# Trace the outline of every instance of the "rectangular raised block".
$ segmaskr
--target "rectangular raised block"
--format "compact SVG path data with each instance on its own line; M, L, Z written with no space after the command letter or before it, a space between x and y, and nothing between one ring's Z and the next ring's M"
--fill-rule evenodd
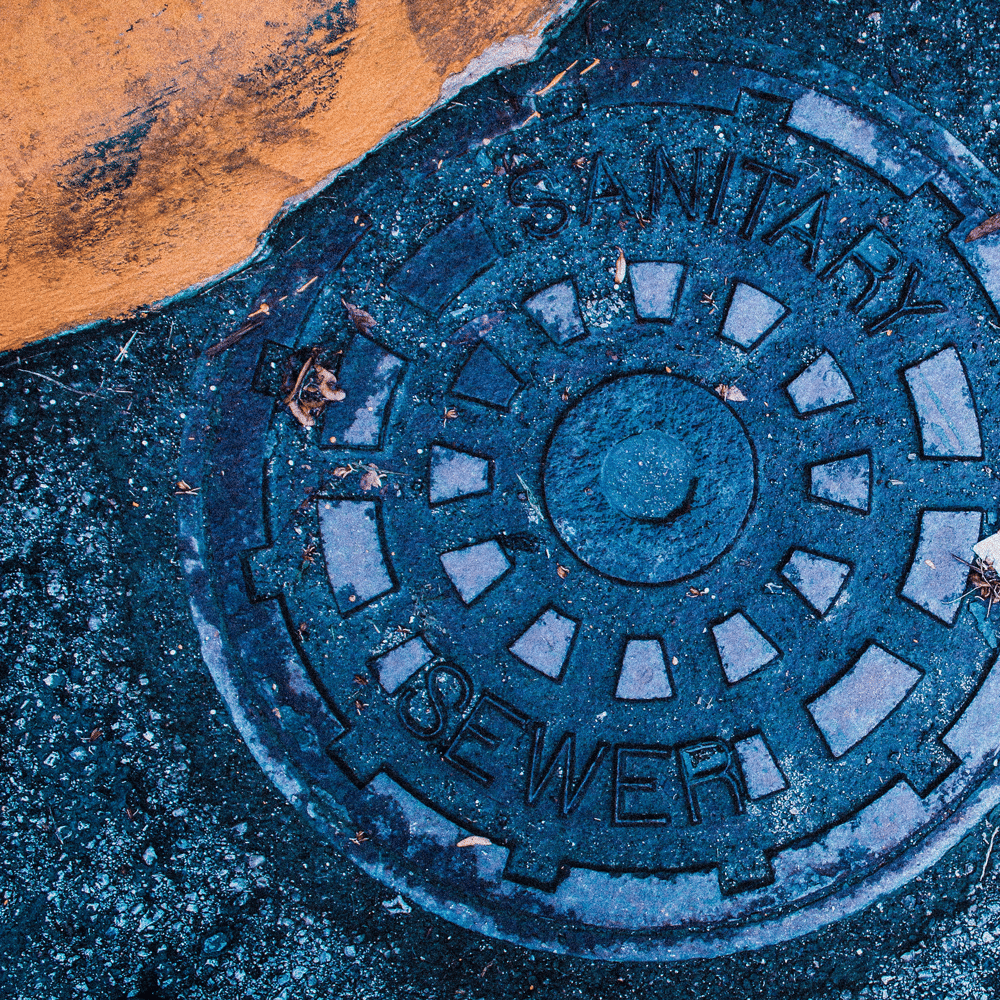
M863 513L868 513L870 509L871 475L871 459L870 452L814 464L810 469L810 497Z
M629 265L628 271L633 293L636 315L642 319L672 322L676 313L678 301L684 278L684 265L679 263L652 261L638 261Z
M670 698L673 693L662 645L659 639L629 639L624 651L615 693L616 698L624 700L649 700Z
M498 409L507 409L511 401L521 385L518 379L485 343L480 342L467 359L453 385L452 391L465 398Z
M541 327L555 344L563 345L585 336L587 332L580 309L575 285L569 278L537 292L525 301L524 308Z
M976 764L1000 752L1000 662L995 658L984 681L956 720L942 738L942 742L967 764Z
M346 394L345 400L325 406L320 441L323 446L336 445L375 450L380 446L394 391L406 363L400 357L360 333L354 336L344 354L339 371L339 386Z
M979 459L983 455L980 427L971 391L962 361L954 347L948 347L905 370L905 376L918 416L924 457Z
M379 511L376 503L371 501L343 500L339 501L319 501L318 506L320 536L328 579L340 613L346 615L394 590L394 583L388 569L379 526Z
M798 549L792 552L782 569L781 573L811 607L821 616L825 616L832 606L840 593L852 569L848 564L804 550Z
M468 497L480 496L491 489L490 462L488 458L440 445L434 445L431 450L429 494L430 503L434 505Z
M778 651L741 612L737 612L711 628L726 679L731 683L735 683L754 673L779 656Z
M553 608L549 608L536 618L520 637L508 647L510 652L522 662L554 680L560 679L564 670L579 626L576 621L560 613Z
M751 350L789 315L790 311L784 304L766 293L744 282L737 282L730 300L720 335L725 339L737 344L745 350Z
M506 555L495 540L490 540L442 553L439 557L446 572L464 604L468 605L472 603L511 569L511 564Z
M373 665L380 683L387 693L391 695L411 677L434 659L435 655L421 636L417 635L410 638L373 661Z
M901 135L858 114L845 104L811 90L794 102L787 123L789 127L830 145L865 165L905 195L911 196L938 171L930 160L907 146Z
M748 795L751 799L756 800L787 788L787 782L762 735L758 733L736 742L735 746L744 778Z
M922 672L875 644L871 644L852 667L831 688L806 705L835 758L842 756L855 746L887 718L907 696L922 676Z
M973 273L996 310L1000 313L1000 245L991 240L978 240L971 243L965 243L965 234L973 227L968 219L965 225L960 226L958 231L949 237L952 246Z
M902 590L903 596L941 621L950 625L954 623L961 605L959 600L965 591L970 568L958 559L973 560L973 547L978 542L983 514L979 511L923 510L921 514L918 544Z
M787 391L798 413L803 416L853 401L855 396L850 384L837 362L829 352L825 351L787 385Z
M496 260L497 253L491 238L474 212L467 212L449 224L425 243L400 269L389 282L390 287L427 312L436 315L480 273Z

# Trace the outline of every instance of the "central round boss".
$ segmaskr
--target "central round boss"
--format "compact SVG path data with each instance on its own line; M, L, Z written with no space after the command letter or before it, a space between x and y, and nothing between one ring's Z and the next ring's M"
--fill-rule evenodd
M684 378L666 373L639 373L618 377L591 390L565 412L554 431L546 451L543 482L546 507L553 526L568 548L583 562L601 574L628 583L655 585L687 578L705 568L731 547L745 524L756 495L756 461L753 447L739 418L717 394Z

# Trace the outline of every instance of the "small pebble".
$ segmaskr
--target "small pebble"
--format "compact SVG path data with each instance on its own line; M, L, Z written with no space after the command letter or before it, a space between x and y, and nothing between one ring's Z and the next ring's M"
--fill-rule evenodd
M220 932L213 935L206 939L203 946L203 952L206 954L217 954L223 951L228 944L228 939L225 934Z

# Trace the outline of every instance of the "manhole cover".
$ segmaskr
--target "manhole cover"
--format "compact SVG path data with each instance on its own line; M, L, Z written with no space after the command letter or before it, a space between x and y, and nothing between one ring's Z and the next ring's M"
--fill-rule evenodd
M977 543L997 530L996 383L1000 242L965 238L996 204L994 181L958 142L901 104L828 73L807 87L804 74L673 60L608 61L580 67L515 113L482 87L461 119L432 125L383 151L298 218L271 259L248 273L260 293L229 345L204 366L205 408L189 420L182 532L193 606L208 663L249 744L275 784L362 867L421 906L475 930L538 947L614 959L679 958L756 946L821 926L915 876L999 799L993 770L1000 741L1000 674L993 666L997 638L969 571Z

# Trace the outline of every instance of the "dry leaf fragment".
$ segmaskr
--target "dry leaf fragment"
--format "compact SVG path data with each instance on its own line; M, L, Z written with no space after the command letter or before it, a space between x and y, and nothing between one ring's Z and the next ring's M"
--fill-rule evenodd
M301 367L291 390L284 400L285 404L296 419L303 427L310 427L315 426L315 420L308 411L309 407L304 407L300 401L300 394L307 375L314 364L319 352L319 348L315 348Z
M200 489L194 487L182 480L176 483L177 489L174 495L197 495Z
M448 420L458 419L458 410L454 407L446 407L443 416L443 426L446 426Z
M377 325L376 320L366 311L348 302L342 297L341 301L356 329L360 333L365 334L373 327Z
M968 581L977 592L981 600L987 603L987 618L991 614L993 605L1000 602L1000 576L994 566L994 560L976 555L972 563L953 554L953 558L969 567L970 571Z
M470 835L459 841L456 845L458 847L483 846L492 846L493 842L489 839L481 836L474 835Z
M207 357L213 358L220 354L229 347L237 343L246 335L263 324L264 320L260 320L246 321L235 331L227 336L222 340L212 345L206 349L205 353Z
M934 562L929 559L925 559L924 561L927 566L932 569L936 569Z
M322 411L328 402L338 402L346 398L346 393L337 386L337 379L333 372L317 362L321 347L315 347L301 367L293 385L284 401L292 414L303 427L312 427L316 425L316 418Z
M618 247L618 256L615 268L614 278L615 284L620 284L624 282L626 276L627 266L627 262L622 248Z
M569 575L570 571L567 567L557 563L557 574L559 578L565 580Z
M966 238L966 242L971 242L991 234L1000 230L1000 213L996 213L989 217L970 231Z
M310 369L314 364L319 353L318 347L312 351L307 359L300 368L299 372L293 385L285 401L287 403L296 398Z
M571 69L577 64L578 60L576 60L568 67L554 76L546 86L536 92L536 96L542 96L560 83L570 69Z
M341 401L346 397L346 393L342 389L336 388L337 380L333 372L318 364L313 365L313 372L317 380L316 389L326 400L333 401Z
M382 480L386 473L373 464L368 464L366 472L361 476L360 484L363 491L367 491L380 488L382 485Z
M382 905L389 913L406 915L412 912L412 907L405 901L401 895L397 895L393 900L386 901L382 901Z
M690 597L698 597L706 595L709 593L709 588L705 587L702 591L697 588L698 587L690 586L686 594Z
M296 400L287 401L288 408L300 425L307 428L315 426L316 421Z
M353 467L349 466L339 466L334 468L332 473L336 478L344 479L354 471Z
M716 392L723 400L730 401L734 401L738 402L747 400L747 398L737 386L733 385L720 384L715 387Z

